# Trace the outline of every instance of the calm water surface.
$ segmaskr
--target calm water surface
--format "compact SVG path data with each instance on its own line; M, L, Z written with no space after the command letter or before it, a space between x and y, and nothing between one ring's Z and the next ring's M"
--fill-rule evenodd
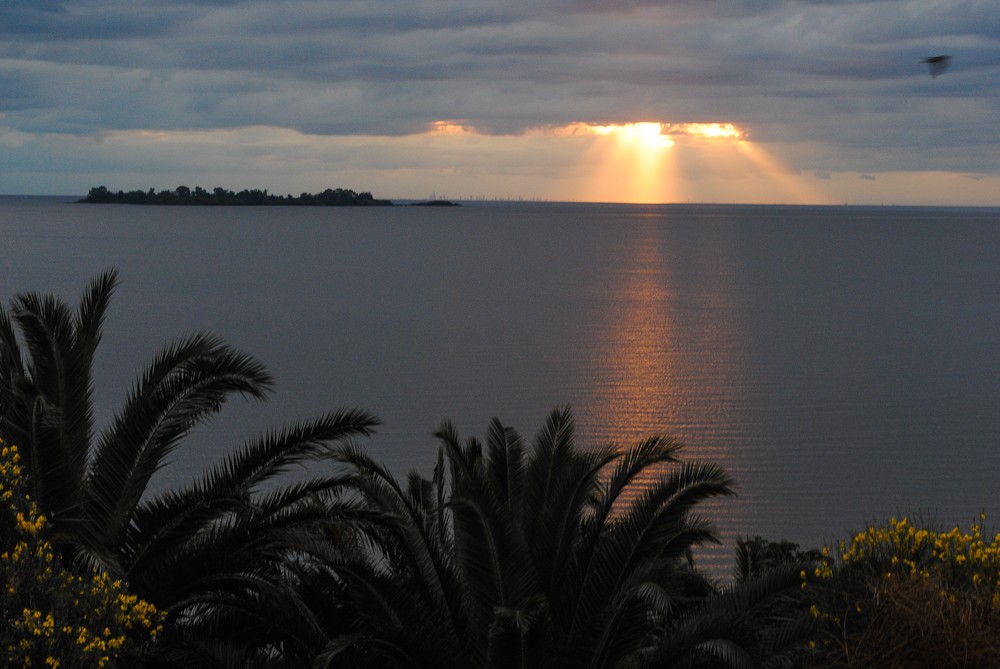
M727 544L701 557L709 565L728 565L734 535L759 533L812 546L845 534L870 520L919 511L944 523L968 524L980 510L1000 519L1000 209L478 204L452 209L164 208L67 204L53 199L0 198L0 285L4 300L26 289L59 293L74 302L88 279L109 264L120 267L121 279L99 358L98 395L102 420L108 418L143 365L166 340L200 329L212 330L262 359L277 378L277 392L265 405L236 401L185 445L157 485L177 485L256 432L346 405L372 410L385 422L369 448L398 474L430 467L436 445L430 435L442 418L452 418L463 435L481 435L493 415L531 437L554 406L572 405L581 443L628 442L663 431L686 442L686 457L719 462L737 478L739 496L708 507Z

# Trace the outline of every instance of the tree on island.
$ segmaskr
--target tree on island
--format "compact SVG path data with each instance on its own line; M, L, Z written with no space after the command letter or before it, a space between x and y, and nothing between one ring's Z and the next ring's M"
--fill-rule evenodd
M81 199L79 203L171 205L260 206L272 205L291 206L392 206L392 201L374 198L370 192L358 192L348 189L328 189L316 194L304 192L298 196L269 194L267 189L246 189L236 192L216 186L211 192L197 186L193 191L187 186L182 185L173 190L162 190L158 192L151 187L148 191L136 190L126 192L121 190L113 191L102 185L91 189L86 197Z

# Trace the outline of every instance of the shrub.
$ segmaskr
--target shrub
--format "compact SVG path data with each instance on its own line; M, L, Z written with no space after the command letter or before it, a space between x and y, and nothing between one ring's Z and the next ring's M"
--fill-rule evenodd
M153 606L130 593L121 581L112 581L103 573L74 574L63 565L51 541L48 520L26 492L25 480L17 448L0 440L0 584L0 655L6 667L48 667L56 669L133 666L162 629L163 617Z
M965 532L957 526L946 532L914 526L907 518L871 526L833 548L825 548L820 563L811 574L803 572L803 588L812 589L812 614L824 623L825 637L817 640L813 667L876 667L890 669L954 666L967 668L994 667L1000 654L1000 640L994 632L1000 628L1000 534L989 540L984 535L984 515Z

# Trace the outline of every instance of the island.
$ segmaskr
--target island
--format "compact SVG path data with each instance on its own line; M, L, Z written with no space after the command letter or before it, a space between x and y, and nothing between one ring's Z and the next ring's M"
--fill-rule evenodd
M317 194L303 193L298 196L269 194L266 189L246 189L236 192L217 187L210 191L200 187L192 189L185 186L179 186L173 190L157 190L111 191L103 185L91 189L87 196L77 201L81 203L98 204L180 205L233 206L393 206L392 201L374 198L371 193L339 188L325 190Z

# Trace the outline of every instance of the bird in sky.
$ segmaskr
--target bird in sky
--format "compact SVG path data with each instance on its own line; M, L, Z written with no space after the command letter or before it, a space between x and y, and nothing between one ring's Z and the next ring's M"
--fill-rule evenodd
M922 62L929 65L932 78L935 78L944 72L948 67L952 58L950 55L939 55L937 56L927 57L922 59Z

